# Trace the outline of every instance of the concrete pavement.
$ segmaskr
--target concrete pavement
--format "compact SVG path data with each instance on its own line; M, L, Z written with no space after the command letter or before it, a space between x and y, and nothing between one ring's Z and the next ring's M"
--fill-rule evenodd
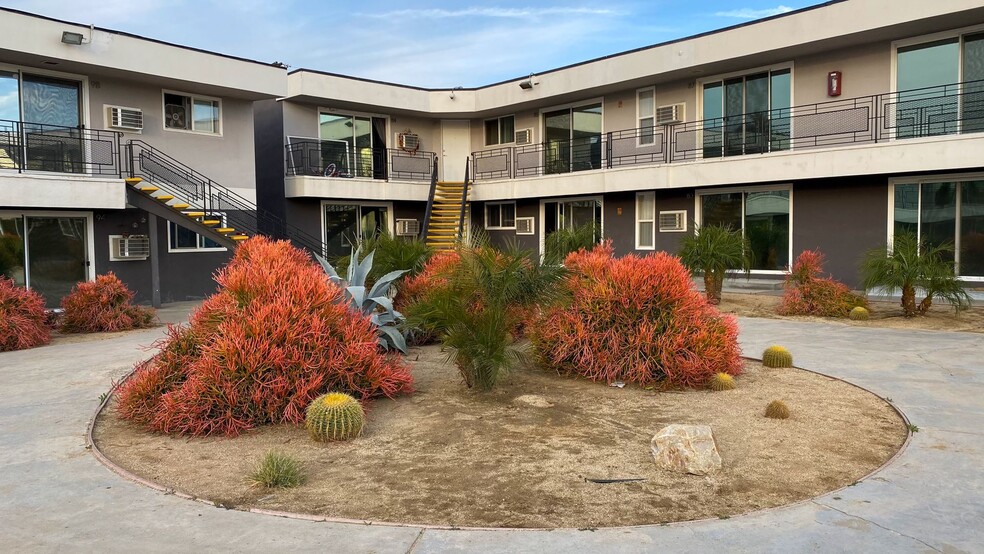
M84 436L87 422L113 379L117 379L149 354L142 349L164 334L159 328L108 339L0 354L0 552L102 551L107 552L260 552L276 550L303 552L620 552L914 552L984 552L984 335L853 327L848 324L741 319L741 343L747 355L756 356L771 343L781 343L793 350L797 365L848 380L891 399L920 430L900 457L882 471L854 486L800 504L725 520L601 530L497 531L446 530L302 521L223 509L161 493L116 476L86 451ZM161 311L162 320L179 321L190 307L182 304Z

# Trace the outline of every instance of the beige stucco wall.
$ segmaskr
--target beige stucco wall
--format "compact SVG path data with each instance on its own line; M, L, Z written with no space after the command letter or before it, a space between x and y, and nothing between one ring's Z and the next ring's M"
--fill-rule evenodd
M891 68L893 53L890 42L886 41L799 58L794 61L793 80L794 94L793 101L794 105L800 105L824 102L837 99L827 97L827 74L832 71L841 71L843 89L840 98L852 98L885 93L891 90Z

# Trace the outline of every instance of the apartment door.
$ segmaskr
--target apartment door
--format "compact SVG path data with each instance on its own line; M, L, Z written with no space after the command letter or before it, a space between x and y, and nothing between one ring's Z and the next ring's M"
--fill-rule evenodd
M544 129L544 173L550 174L601 168L601 160L602 104L593 104L543 113Z
M442 120L441 128L442 142L441 179L447 181L460 181L464 179L466 164L471 152L470 121L466 120Z
M88 218L80 216L40 216L13 214L0 216L0 274L12 279L19 285L28 287L38 292L43 296L48 307L57 307L63 297L67 295L76 284L88 280L89 270Z

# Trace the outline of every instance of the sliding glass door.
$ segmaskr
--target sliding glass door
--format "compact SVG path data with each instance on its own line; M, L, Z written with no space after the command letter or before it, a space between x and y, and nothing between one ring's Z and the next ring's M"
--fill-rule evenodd
M789 122L789 111L791 99L791 70L784 69L711 82L703 84L703 136L704 158L750 154L787 149L790 135Z
M330 164L334 164L335 170L331 176L386 179L386 118L320 113L319 123L323 169L328 168Z
M81 82L0 69L0 169L19 169L76 173L84 172L86 155L82 140L82 89Z
M602 108L601 103L553 111L544 113L544 173L551 174L601 168L602 160L601 148Z
M47 307L51 308L58 307L62 298L78 283L87 280L89 274L88 239L88 221L86 217L70 216L37 216L17 215L0 215L0 274L11 279L20 286L26 286L38 292L44 297Z

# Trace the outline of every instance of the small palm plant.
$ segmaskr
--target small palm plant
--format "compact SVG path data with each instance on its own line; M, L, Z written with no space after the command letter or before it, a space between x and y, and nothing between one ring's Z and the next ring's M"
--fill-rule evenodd
M861 266L862 284L866 291L881 287L889 296L901 291L901 306L905 317L924 315L931 307L934 299L944 300L954 306L957 311L969 307L972 300L954 273L953 263L945 259L945 254L953 252L953 246L949 243L934 245L918 240L915 234L908 232L893 236L891 249L887 254L884 248L873 249L866 254ZM925 294L920 302L916 302L917 290Z
M562 264L569 253L584 249L590 249L596 245L600 239L598 226L593 223L567 228L559 229L546 236L544 243L545 261L552 264Z
M502 374L522 358L522 352L514 343L511 333L521 321L524 310L554 302L560 295L559 283L566 273L560 265L536 263L532 253L511 245L502 251L485 245L460 250L461 261L454 267L446 286L436 288L408 309L410 323L438 335L449 352L448 359L457 365L467 386L486 391L493 388Z
M748 273L750 266L750 248L747 241L743 236L741 230L733 230L727 226L709 225L698 227L694 235L684 237L681 241L680 257L683 264L693 272L702 272L705 286L705 294L708 302L715 305L719 303L726 271L740 269Z

